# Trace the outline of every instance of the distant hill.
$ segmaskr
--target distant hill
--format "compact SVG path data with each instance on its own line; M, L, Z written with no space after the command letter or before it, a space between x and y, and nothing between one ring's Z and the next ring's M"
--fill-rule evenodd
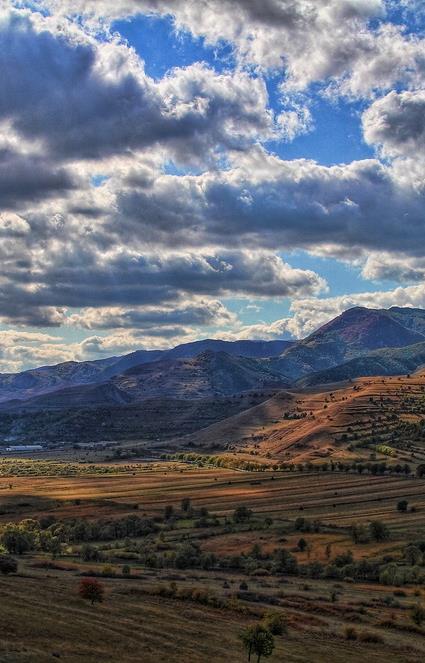
M92 383L102 379L105 370L112 366L117 359L113 357L101 360L82 362L66 362L53 366L47 366L12 374L0 374L0 402L8 401L14 399L27 399L43 393L51 392L71 385Z
M15 399L24 400L77 385L98 384L124 372L132 367L157 361L193 357L206 350L223 351L230 355L257 358L277 356L294 343L290 341L227 341L208 339L178 346L169 350L157 351L139 350L121 357L113 357L94 361L74 362L66 362L51 366L46 366L13 374L0 374L0 402L10 401Z
M0 374L0 402L2 411L15 411L20 408L36 409L122 407L158 398L179 400L217 398L266 387L279 388L299 387L354 378L359 376L401 374L413 371L424 362L422 344L425 344L425 311L420 309L393 307L387 310L356 307L346 311L301 341L225 341L218 339L208 339L180 345L168 350L139 350L124 356L84 362L67 362L53 366L47 366L14 374Z
M206 351L193 358L170 361L164 360L137 365L103 383L70 387L34 397L20 404L15 401L14 406L18 408L34 409L47 408L111 406L139 403L146 399L163 398L186 400L228 396L255 389L272 388L278 389L288 386L288 382L270 368L265 360L234 356L221 352ZM4 404L3 409L9 406Z
M297 382L297 386L303 387L349 380L357 377L405 375L414 372L425 365L425 342L401 348L377 350L364 356L356 358L330 369L308 375Z
M320 328L308 337L290 347L277 359L272 362L274 368L294 380L298 379L309 374L327 370L344 363L354 358L366 355L375 350L386 348L400 348L425 341L425 311L418 309L409 309L393 308L386 310L370 309L358 307L348 310Z

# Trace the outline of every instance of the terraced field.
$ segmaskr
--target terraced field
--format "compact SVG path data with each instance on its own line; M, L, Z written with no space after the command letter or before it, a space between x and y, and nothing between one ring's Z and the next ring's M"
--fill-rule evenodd
M115 522L136 516L158 524L143 535L91 542L89 549L98 548L103 560L86 561L83 542L62 545L57 561L41 550L27 553L20 558L18 575L0 579L0 630L7 635L0 645L0 662L43 662L58 656L68 662L105 660L130 662L142 659L151 662L162 660L193 662L243 660L239 632L272 608L285 616L289 633L276 638L276 648L271 660L326 662L384 661L390 646L392 661L413 663L425 655L424 630L411 624L410 611L424 597L421 583L407 583L402 592L390 584L329 578L313 570L318 563L325 570L331 561L351 554L354 561L391 559L403 564L405 545L425 537L425 479L386 475L375 476L346 472L239 472L216 468L199 468L180 463L155 462L141 464L122 474L72 476L4 477L0 480L0 528L9 522L29 523L49 517L52 527L84 522ZM88 608L76 594L81 574L101 575L106 592L105 603ZM375 519L387 524L391 535L383 541L352 542L351 525L366 526ZM184 570L168 568L166 560L188 547L216 560L202 569L195 561ZM276 551L283 548L297 560L301 574L268 571ZM238 507L247 507L253 514L249 521L236 522L233 515ZM238 569L218 561L235 558L246 560L247 568ZM403 498L415 509L400 513L396 503ZM203 512L214 516L210 524L195 521ZM190 499L191 514L182 516L181 503ZM122 564L131 564L131 577L123 577ZM175 520L164 520L164 513L173 506ZM162 562L150 562L152 556L165 555ZM354 628L357 640L350 641L349 629ZM302 530L304 521L314 526ZM305 547L300 548L300 537L305 538Z
M12 501L25 498L54 501L54 510L63 515L70 507L74 513L80 509L87 515L96 515L98 510L106 508L130 512L136 507L149 514L159 514L167 504L177 505L183 497L189 497L198 506L205 506L219 515L224 515L240 504L249 504L253 511L283 519L296 517L301 509L309 517L346 524L353 518L383 517L404 528L411 523L425 521L425 480L414 477L374 476L335 472L305 472L301 473L275 472L254 473L215 469L199 469L180 464L156 463L154 469L147 469L133 474L73 477L16 477L0 480L0 504L3 509ZM415 513L399 514L394 507L396 499L405 498L417 507Z

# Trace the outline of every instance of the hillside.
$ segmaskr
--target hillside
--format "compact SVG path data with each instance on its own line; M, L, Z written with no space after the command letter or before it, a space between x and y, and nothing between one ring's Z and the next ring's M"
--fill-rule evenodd
M161 360L168 361L185 358L191 358L207 350L225 352L230 355L254 358L264 358L278 355L294 343L287 341L225 341L208 339L178 346L169 350L139 350L121 357L113 357L94 361L72 362L67 362L51 366L46 366L13 374L0 374L0 403L15 399L26 400L43 394L47 394L77 385L95 384L103 382L128 370L133 367Z
M423 342L425 341L425 311L418 309L397 309L379 310L356 307L346 311L339 316L323 326L308 337L289 348L277 359L273 360L273 367L295 380L311 373L327 370L356 357L367 355L372 351L384 348L399 348Z
M177 430L179 435L185 435L209 426L215 422L231 417L259 403L272 395L273 391L249 393L239 396L190 400L177 400L161 398L149 399L137 404L86 405L83 398L81 406L49 408L20 409L15 411L0 411L0 439L9 440L19 439L31 442L43 442L53 447L83 442L91 442L130 440L144 441L153 440L167 440L175 436Z
M379 458L386 459L386 454L379 454L380 445L389 445L394 451L393 458L405 462L417 462L425 462L425 428L420 427L425 419L425 371L408 377L383 377L362 378L348 384L337 384L324 388L311 389L307 391L282 391L260 404L230 418L216 423L194 435L175 439L173 443L178 449L187 446L208 450L220 439L223 449L242 458L264 460L268 457L294 463L324 459L333 462L351 460L368 459L372 453ZM419 425L418 433L410 433L409 424Z
M412 345L402 348L378 350L359 358L353 359L340 365L330 369L311 374L298 381L297 386L303 387L342 381L364 376L391 375L401 375L414 372L425 364L425 342Z

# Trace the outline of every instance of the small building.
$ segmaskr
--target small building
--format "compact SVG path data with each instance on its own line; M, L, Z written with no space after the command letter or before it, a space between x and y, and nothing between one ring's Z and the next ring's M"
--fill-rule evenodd
M13 445L6 447L5 451L8 452L26 452L41 451L43 450L43 446L39 444L36 444L32 445Z

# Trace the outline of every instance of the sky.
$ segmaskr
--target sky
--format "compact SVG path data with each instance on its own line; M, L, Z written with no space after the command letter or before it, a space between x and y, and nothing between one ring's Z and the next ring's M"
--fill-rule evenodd
M244 339L302 338L349 307L425 306L425 6L422 0L70 0L0 0L0 372L12 372L61 361L98 359L142 349L163 348L203 338Z

